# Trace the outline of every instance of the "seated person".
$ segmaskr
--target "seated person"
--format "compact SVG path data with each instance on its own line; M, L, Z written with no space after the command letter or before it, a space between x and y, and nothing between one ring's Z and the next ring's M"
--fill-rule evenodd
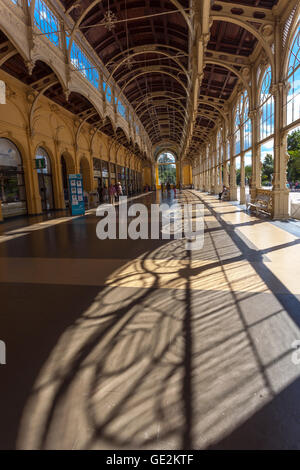
M227 188L224 184L223 187L222 192L219 193L219 198L217 199L221 200L223 196L224 195L225 195L227 191Z

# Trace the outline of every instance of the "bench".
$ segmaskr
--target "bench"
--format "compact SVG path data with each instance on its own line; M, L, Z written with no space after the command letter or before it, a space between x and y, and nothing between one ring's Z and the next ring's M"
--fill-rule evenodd
M254 201L252 202L247 203L247 207L250 211L255 210L257 215L259 213L257 212L262 212L270 216L272 216L273 210L273 202L272 191L268 190L257 190L257 192Z
M296 201L291 203L291 217L300 220L300 201Z

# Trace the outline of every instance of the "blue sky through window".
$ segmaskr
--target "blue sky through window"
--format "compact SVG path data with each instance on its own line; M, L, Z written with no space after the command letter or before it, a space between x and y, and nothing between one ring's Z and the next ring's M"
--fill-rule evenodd
M34 17L35 25L39 28L41 32L45 33L46 37L56 46L59 47L58 20L48 7L42 0L36 0L35 6ZM16 3L18 2L13 2Z

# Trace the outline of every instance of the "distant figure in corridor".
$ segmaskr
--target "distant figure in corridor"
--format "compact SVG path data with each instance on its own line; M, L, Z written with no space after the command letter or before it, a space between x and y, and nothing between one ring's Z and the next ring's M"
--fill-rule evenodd
M103 202L107 202L108 200L108 189L104 183L102 194L103 198Z
M168 194L170 194L171 188L170 182L168 180L166 187Z
M165 184L161 183L161 191L163 194L164 190L164 185Z
M221 200L223 195L227 190L226 186L224 185L223 184L223 189L222 190L219 194L219 198L217 199Z
M112 183L109 187L109 193L110 203L113 204L114 204L115 200L115 196L116 190L114 185Z
M118 182L117 185L117 191L118 199L119 201L119 197L123 195L123 192L122 187L120 182Z

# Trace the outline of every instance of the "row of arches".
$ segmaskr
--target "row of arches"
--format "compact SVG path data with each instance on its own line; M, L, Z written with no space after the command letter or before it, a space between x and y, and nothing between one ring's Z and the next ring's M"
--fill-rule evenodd
M23 162L23 156L17 145L11 139L0 137L0 177L2 209L2 214L4 218L27 214L28 208L26 186L26 179L29 180L28 167ZM48 150L42 146L38 146L35 153L35 169L37 173L38 189L41 200L41 207L43 212L50 211L58 208L62 208L59 199L59 193L63 190L65 202L68 202L68 175L75 173L75 164L70 154L66 153L62 154L60 160L60 168L56 168L55 162ZM82 157L80 161L80 172L83 177L83 184L86 191L91 191L91 170L88 158ZM63 188L57 187L58 181L62 181ZM56 173L61 170L61 177Z
M34 154L34 167L30 168L28 160L22 153L22 146L7 137L0 137L0 189L1 211L3 219L11 217L25 215L29 212L34 184L31 180L35 178L34 172L36 172L37 187L36 192L40 199L42 212L47 212L68 207L69 203L69 175L76 173L76 166L72 155L66 151L60 155L59 159L55 159L51 152L46 146L38 145ZM88 194L92 191L100 192L103 188L120 180L126 192L134 193L141 190L142 183L141 178L141 172L129 169L94 157L92 166L87 157L81 156L79 163L79 172L82 176L84 193Z
M11 24L4 19L3 24L0 18L0 48L1 46L1 33L5 36L3 43L9 42L10 44L7 48L7 56L1 55L0 63L1 67L7 62L13 62L18 58L27 66L30 75L34 72L40 62L44 63L55 76L55 83L49 84L51 91L60 89L61 96L65 95L67 102L71 94L80 94L93 107L101 123L109 122L114 132L118 127L122 129L128 144L138 145L139 151L142 151L142 136L135 130L140 128L133 120L132 111L130 115L131 126L126 122L124 105L118 100L105 99L105 84L103 80L101 68L93 63L81 46L75 41L75 37L67 35L62 39L63 32L58 26L62 20L52 8L41 0L38 2L31 2L30 7L32 17L30 21L37 44L28 57L28 51L30 47L15 34L15 29L10 30ZM63 42L67 42L68 56L68 63L72 72L77 69L77 73L66 74L66 68L64 63L60 61ZM51 47L48 51L42 41L45 37L54 47L60 49L52 54ZM27 13L25 2L16 2L17 5ZM83 87L82 80L77 80L78 72L87 80ZM75 46L76 52L75 57L70 57ZM111 87L115 93L115 87L111 82ZM96 73L97 81L93 78ZM39 92L45 93L40 89ZM41 34L36 32L40 30Z
M294 143L300 134L300 19L299 12L288 18L286 29L282 24L285 33L284 44L279 45L277 40L276 71L268 60L264 57L258 59L250 72L249 79L251 90L240 85L236 90L226 120L220 117L214 131L210 134L208 142L202 145L200 156L195 161L194 178L195 186L213 193L219 192L223 184L230 186L230 199L239 200L242 204L255 198L261 192L271 190L273 216L280 218L288 217L291 198L290 190L300 187L300 165L295 162L295 171L290 171L291 158L299 160L300 149L290 148L291 137Z

